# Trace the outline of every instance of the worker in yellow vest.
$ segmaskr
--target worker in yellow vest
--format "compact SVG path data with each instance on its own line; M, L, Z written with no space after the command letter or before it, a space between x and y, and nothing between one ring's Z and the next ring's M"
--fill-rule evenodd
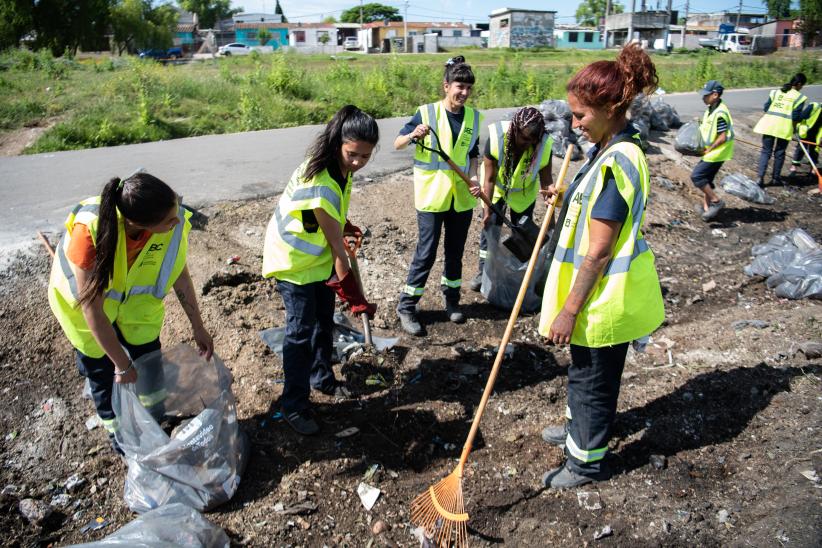
M819 149L822 142L822 103L818 102L809 102L804 111L801 122L797 126L797 136L804 141L805 148L808 152L810 159L814 164L818 163ZM801 147L797 143L792 158L792 165L790 169L790 174L794 175L798 167L801 163L804 157L804 153Z
M489 126L489 137L486 143L480 177L483 182L483 192L504 211L506 207L510 207L510 219L515 225L524 218L532 218L539 189L547 189L553 182L551 171L551 155L553 140L546 130L543 115L534 107L524 107L516 111L511 121L498 122ZM480 236L479 269L477 276L470 282L470 289L480 291L487 249L486 229L492 225L500 226L504 222L485 205L482 219L483 229Z
M88 379L97 412L110 436L114 450L122 453L114 437L119 425L111 404L113 383L135 383L138 377L132 361L161 348L159 339L164 317L164 297L172 287L192 326L194 340L201 354L210 360L213 350L212 337L204 327L186 260L191 213L182 206L176 193L164 182L144 172L138 172L124 179L113 178L104 186L101 195L81 201L69 215L65 223L66 231L56 249L48 290L50 307L75 350L79 372ZM153 378L147 385L158 389L142 395L141 402L159 419L163 409L162 373L147 367L143 372Z
M553 255L544 293L538 332L557 345L570 344L571 364L568 370L568 389L565 425L546 428L541 435L547 442L565 447L566 463L544 474L542 483L549 488L569 488L611 477L604 460L616 411L622 373L629 343L652 333L664 320L663 302L653 255L641 231L651 188L647 160L642 150L638 133L625 114L638 92L651 93L658 83L656 69L647 54L635 43L623 48L616 61L598 61L581 69L567 85L568 101L573 117L573 123L594 146L589 152L587 160L568 187L549 248Z
M703 220L708 221L714 218L724 206L724 202L714 192L715 187L714 180L724 162L732 159L734 150L734 134L732 117L726 105L721 98L724 88L717 80L709 80L701 90L702 100L708 107L703 115L700 127L702 139L707 145L703 152L701 160L695 167L691 175L691 179L695 187L702 191L704 195L703 201L699 209Z
M465 318L459 307L462 280L462 257L476 199L464 181L436 154L417 145L414 158L414 186L418 231L417 247L396 309L403 330L415 336L421 336L426 333L417 316L417 306L423 294L427 279L435 262L440 236L444 229L444 271L440 282L449 321L463 323ZM481 113L465 104L470 96L475 79L473 72L462 56L457 56L446 63L443 83L444 97L441 101L420 106L414 116L402 129L394 144L396 150L403 150L415 139L432 148L436 148L429 126L435 128L442 148L465 174L469 174L475 194L478 188L477 175Z
M758 170L758 182L761 187L765 186L764 178L771 155L773 154L774 161L771 184L781 184L781 171L784 161L787 147L794 135L796 124L801 121L806 103L808 98L800 93L807 80L803 73L796 73L791 80L780 88L769 93L769 97L764 106L765 113L755 126L753 131L762 135L762 150L760 154Z
M332 365L335 292L354 314L375 314L377 308L366 300L351 270L344 240L345 236L362 236L362 231L347 219L352 186L352 175L367 164L379 139L379 130L375 119L355 106L347 105L337 112L308 149L306 161L295 170L275 209L266 231L262 273L265 278L274 278L286 309L286 324L283 348L283 367L285 379L281 401L282 412L287 423L300 435L316 434L320 427L312 412L309 397L312 388L337 398L350 397L348 389L335 378Z

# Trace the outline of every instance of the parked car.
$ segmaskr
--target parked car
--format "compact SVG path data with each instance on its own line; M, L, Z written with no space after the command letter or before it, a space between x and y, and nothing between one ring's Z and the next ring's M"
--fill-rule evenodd
M343 46L345 50L356 50L360 49L357 37L350 36L345 38L343 42Z
M235 55L246 55L251 53L252 49L248 46L244 44L240 43L231 43L218 48L218 54L226 56Z
M179 47L173 47L168 49L154 48L139 52L139 58L144 59L148 58L158 60L174 60L183 57L183 50Z

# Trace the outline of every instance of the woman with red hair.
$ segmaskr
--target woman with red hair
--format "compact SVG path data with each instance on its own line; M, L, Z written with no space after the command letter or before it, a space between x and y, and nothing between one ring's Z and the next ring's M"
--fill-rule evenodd
M664 307L653 255L641 232L650 188L647 160L640 146L639 134L625 116L636 94L654 91L658 82L655 67L646 53L635 44L625 47L615 61L599 61L582 68L566 86L575 127L593 144L586 161L569 186L549 248L554 252L544 292L539 331L555 345L570 344L571 362L568 372L568 392L565 425L548 427L542 433L544 441L565 447L566 463L544 474L542 484L553 489L568 488L611 478L604 459L607 452L629 342L649 336L664 320ZM547 193L552 196L556 191L552 184Z

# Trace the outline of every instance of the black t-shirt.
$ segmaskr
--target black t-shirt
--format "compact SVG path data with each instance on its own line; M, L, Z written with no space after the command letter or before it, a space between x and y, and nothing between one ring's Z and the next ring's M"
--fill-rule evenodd
M446 112L451 130L452 138L452 145L456 143L464 118L465 109L464 108L458 113L452 113L446 110ZM413 132L416 127L422 123L422 116L418 109L411 120L400 130L399 135L408 135ZM469 152L469 158L474 158L479 157L480 153L479 148L479 140L478 138L473 147Z

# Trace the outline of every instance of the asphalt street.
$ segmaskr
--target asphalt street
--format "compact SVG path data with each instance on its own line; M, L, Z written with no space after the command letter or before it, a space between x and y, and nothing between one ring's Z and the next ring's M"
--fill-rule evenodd
M197 206L223 200L237 200L271 195L281 192L293 171L302 161L308 144L320 130L320 125L192 138L115 147L0 158L0 202L6 212L0 223L0 250L7 251L28 246L35 240L37 230L48 232L59 231L70 208L80 200L98 193L106 181L113 176L126 176L140 167L169 183L190 205ZM391 143L408 117L379 120L382 143L373 159L361 173L363 177L376 177L411 167L412 147L402 151L394 151ZM733 114L760 111L770 88L726 91L724 98ZM696 92L666 95L666 101L675 107L683 119L700 116L704 108ZM514 108L484 110L483 139L487 136L487 125L503 118ZM811 85L802 90L811 100L822 101L822 85Z

